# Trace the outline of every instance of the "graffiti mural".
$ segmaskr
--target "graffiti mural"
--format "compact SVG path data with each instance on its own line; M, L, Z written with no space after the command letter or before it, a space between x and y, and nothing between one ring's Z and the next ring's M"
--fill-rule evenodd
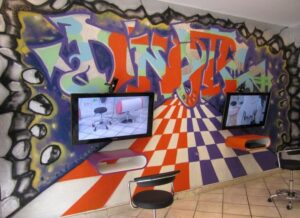
M12 23L6 22L1 23L2 36L0 52L0 87L1 91L0 104L0 133L3 144L0 149L1 175L1 207L5 217L20 209L61 177L86 159L92 153L105 145L72 145L71 138L70 93L107 92L108 88L105 84L118 77L117 92L151 91L156 94L156 108L176 98L186 110L194 111L207 103L222 113L226 93L239 91L244 92L272 92L271 110L269 116L274 117L264 129L252 130L271 134L272 140L278 142L272 146L275 151L277 145L291 138L290 121L294 124L298 114L293 108L289 114L289 102L297 101L295 90L289 89L289 94L294 97L290 100L285 83L295 70L300 50L293 45L288 47L284 46L282 39L276 35L268 41L263 38L263 32L257 29L250 33L245 25L240 23L236 24L228 20L215 19L211 15L186 17L169 9L160 16L147 16L142 6L134 10L122 11L114 5L105 2L91 1L64 1L60 4L56 1L4 1L0 14L8 16ZM205 185L218 180L208 180ZM287 118L288 113L292 120ZM198 142L195 136L194 141Z

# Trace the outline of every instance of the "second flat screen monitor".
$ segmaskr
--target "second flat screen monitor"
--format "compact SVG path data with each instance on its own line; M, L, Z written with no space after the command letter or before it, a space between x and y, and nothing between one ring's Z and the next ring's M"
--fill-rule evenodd
M223 117L223 129L229 128L250 127L259 126L263 126L265 123L267 115L269 101L270 97L270 93L227 93L227 95L224 112Z

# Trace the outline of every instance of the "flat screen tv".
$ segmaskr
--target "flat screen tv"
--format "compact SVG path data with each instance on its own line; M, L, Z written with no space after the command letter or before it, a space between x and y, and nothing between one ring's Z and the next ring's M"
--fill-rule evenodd
M270 97L270 93L227 93L222 123L222 128L225 129L231 128L250 127L262 126L265 124L267 116L268 108Z
M104 93L90 94L86 93L82 94L71 94L71 101L72 123L72 144L85 144L103 142L108 142L114 140L128 139L133 138L151 136L152 134L153 113L154 93L146 92L142 93L116 93L112 94Z

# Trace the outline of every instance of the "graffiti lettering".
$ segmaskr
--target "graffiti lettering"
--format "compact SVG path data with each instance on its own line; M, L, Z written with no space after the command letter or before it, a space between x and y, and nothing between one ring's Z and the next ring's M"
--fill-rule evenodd
M236 32L222 32L214 27L208 30L193 29L188 23L180 23L172 25L167 34L163 35L156 31L144 29L140 32L135 30L140 28L138 21L123 21L123 33L108 30L97 23L94 15L82 13L59 16L50 16L46 18L55 27L62 37L51 43L38 44L40 45L30 48L39 58L48 74L50 80L59 73L59 84L62 91L67 94L75 92L102 92L106 90L105 83L115 77L119 78L118 89L125 91L151 91L159 92L167 98L176 93L181 101L188 107L193 107L199 100L200 96L212 96L230 91L235 91L240 83L245 83L245 78L237 74L238 70L245 73L249 70L243 68L247 51L245 44L236 42ZM247 85L252 89L255 83L258 87L271 85L267 77L260 74ZM253 65L253 69L258 67Z

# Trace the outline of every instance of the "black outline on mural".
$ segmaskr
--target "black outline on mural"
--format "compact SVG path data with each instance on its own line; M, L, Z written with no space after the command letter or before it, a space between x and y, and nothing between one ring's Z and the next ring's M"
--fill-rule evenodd
M1 46L0 54L3 59L7 60L7 66L3 71L0 80L3 84L13 81L19 83L21 91L14 91L4 85L10 92L9 96L0 107L0 115L9 112L14 114L9 134L13 141L17 140L18 134L21 138L27 136L25 145L29 150L31 134L21 134L17 131L24 131L28 130L34 115L30 114L25 114L21 112L21 106L27 102L32 95L25 83L29 82L22 79L17 80L11 77L11 67L17 65L21 69L20 74L33 69L22 66L20 56L15 50L17 45L16 40L19 36L18 30L21 25L18 22L16 12L21 10L30 11L35 11L43 13L61 13L69 10L74 6L82 6L90 10L95 13L113 12L121 17L131 19L135 18L140 19L146 18L154 25L162 23L169 25L174 18L181 21L201 24L205 26L216 25L223 28L230 28L235 29L246 39L250 37L255 37L257 46L267 46L274 55L283 51L283 57L286 62L286 72L283 72L276 83L281 85L283 88L280 92L274 94L278 96L280 103L279 107L285 108L289 108L288 114L290 122L290 127L288 131L280 128L282 124L282 120L275 120L281 132L279 136L282 143L288 142L299 137L300 124L299 119L300 99L298 95L299 91L300 77L300 70L297 64L300 52L300 48L297 48L294 43L285 47L283 40L279 34L273 36L271 39L267 40L263 37L263 31L255 28L251 34L244 23L234 23L230 20L219 19L215 18L210 14L202 15L196 15L188 17L176 12L169 8L164 13L156 13L149 16L143 6L140 6L135 9L130 9L123 11L116 5L102 1L96 1L88 2L77 0L73 0L67 1L65 5L61 5L61 8L57 8L59 0L50 0L40 5L35 5L26 1L16 0L11 0L7 1L3 1L0 11L4 18L5 29L1 37L4 37L6 44ZM8 216L12 215L39 194L32 188L31 184L24 190L19 190L23 181L29 182L33 180L36 173L29 168L31 160L29 154L24 157L25 165L28 168L26 173L19 177L15 190L12 194L20 199L20 206L13 211ZM15 160L11 158L12 149L3 157L13 161L12 174L15 175L16 171L15 167L19 160ZM21 119L25 120L26 126L18 126L18 121ZM293 127L297 129L295 136L292 131ZM44 78L40 74L37 78ZM283 85L288 82L288 86ZM12 104L12 102L17 102L17 104ZM77 164L82 163L79 160ZM52 184L57 181L58 177Z

